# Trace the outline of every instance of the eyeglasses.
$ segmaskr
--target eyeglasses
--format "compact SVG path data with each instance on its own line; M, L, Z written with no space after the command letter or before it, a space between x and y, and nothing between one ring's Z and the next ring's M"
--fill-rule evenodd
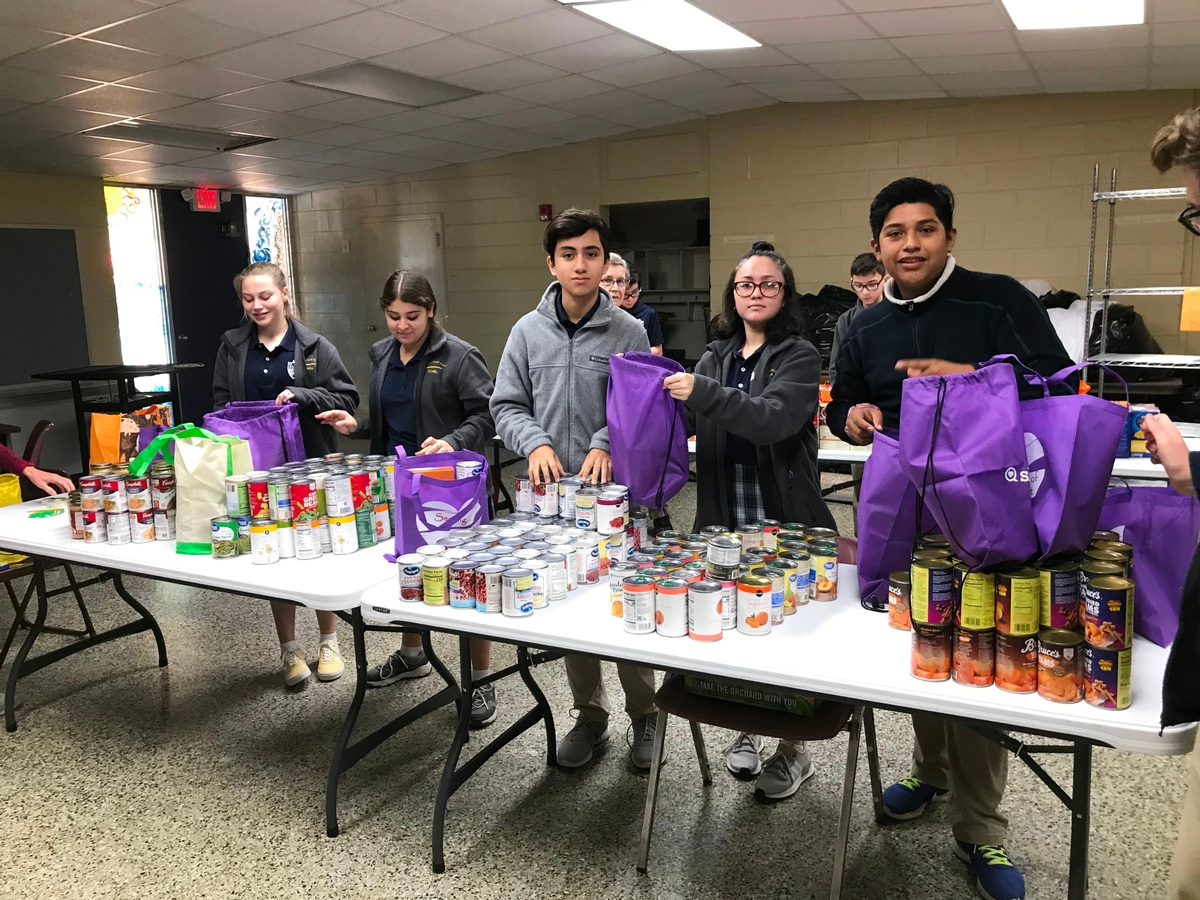
M769 299L776 297L784 287L783 283L772 281L767 281L760 283L748 281L739 281L734 284L734 290L737 296L743 298L748 298L752 296L756 288L760 290L762 298Z
M606 277L601 279L600 284L606 287L612 287L614 286L624 288L627 284L627 280L622 278L615 278Z
M851 283L852 290L857 293L864 293L876 290L882 282L882 278L866 284L860 283Z
M1178 219L1180 224L1193 234L1200 235L1200 206L1190 205L1180 215Z

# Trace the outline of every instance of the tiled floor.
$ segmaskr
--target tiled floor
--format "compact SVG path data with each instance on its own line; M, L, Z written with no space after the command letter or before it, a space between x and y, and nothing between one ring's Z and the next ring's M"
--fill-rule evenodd
M340 838L324 837L323 807L326 765L353 688L351 677L289 693L282 689L269 611L260 601L130 579L164 629L172 663L159 671L151 637L143 634L95 649L22 680L20 730L0 738L0 898L474 898L823 898L828 895L832 843L839 807L845 738L814 746L818 773L788 802L766 807L718 766L728 734L706 730L708 750L718 768L712 788L702 788L685 725L671 727L649 875L637 876L634 865L646 781L628 773L624 763L627 716L613 715L611 750L592 767L574 774L545 768L543 732L534 729L502 751L451 800L446 841L448 872L436 877L429 868L430 821L436 783L453 726L452 709L441 710L386 744L342 779ZM1095 751L1090 897L1100 900L1162 897L1183 787L1182 761ZM928 900L974 896L965 866L952 858L943 810L904 825L879 829L872 820L865 761L861 756L844 897ZM1065 810L1022 764L1013 763L1004 808L1011 820L1009 847L1026 872L1031 899L1065 897L1069 819ZM902 715L878 713L885 781L906 773L911 751L910 727ZM360 723L367 729L435 689L432 679L369 692ZM560 662L536 670L554 708L560 736L570 725L570 699ZM496 733L524 712L529 697L516 680L500 686L501 717L486 734ZM124 605L101 593L90 605L101 628L128 619ZM690 492L671 505L677 524L690 522ZM300 633L315 650L316 620L302 611ZM456 672L456 643L438 636L438 651ZM382 659L393 642L377 635L367 644L372 659ZM59 599L52 618L66 625L74 607ZM1069 761L1050 758L1046 767L1069 781ZM513 660L509 648L496 647L497 666ZM619 684L609 666L606 677L619 704ZM12 613L4 604L0 625L7 629ZM847 526L848 506L834 509Z

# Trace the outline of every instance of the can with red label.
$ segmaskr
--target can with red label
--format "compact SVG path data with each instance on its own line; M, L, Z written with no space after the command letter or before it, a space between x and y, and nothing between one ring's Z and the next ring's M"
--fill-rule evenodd
M374 507L371 477L369 471L357 470L349 473L350 501L355 513L368 508L373 511Z
M153 543L156 539L156 534L153 509L144 509L129 513L132 543Z
M84 540L85 536L85 532L83 516L83 511L81 507L81 499L78 491L68 493L68 511L69 523L73 540Z
M126 513L129 509L125 475L102 475L102 488L104 503L105 514Z
M559 497L557 484L553 482L544 482L532 484L533 513L541 518L555 518L558 514L558 501Z
M475 609L476 605L474 593L475 564L467 560L461 560L450 563L448 577L449 604L451 607L463 609Z
M314 479L308 478L300 478L292 481L289 487L289 493L292 511L292 520L298 525L302 523L311 526L315 526L319 516L316 483Z
M655 631L655 616L656 584L654 579L643 575L633 575L625 578L623 582L623 592L622 611L625 631L634 634L648 634Z
M251 518L270 518L270 511L267 480L270 474L265 471L253 471L247 474L247 491Z
M409 602L419 602L423 600L423 582L422 567L426 557L416 553L400 556L397 560L397 565L399 572L399 600Z
M154 510L155 541L173 541L176 536L175 525L176 509L172 508Z
M689 587L688 582L681 578L669 577L656 581L655 620L655 630L660 634L667 637L682 637L688 634L688 615L687 611Z
M532 483L529 475L518 475L515 480L515 511L531 513L534 511L534 505Z
M87 543L108 542L107 532L106 515L102 508L98 510L87 510L82 512L84 529L84 541Z
M145 476L139 477L130 476L126 480L127 501L130 513L153 510L153 505L151 487L149 478Z
M104 511L104 500L101 475L88 475L79 478L79 486L81 497L81 506L83 511L87 512Z
M595 498L595 516L596 530L601 534L623 533L626 525L623 509L624 501L623 497L620 493L604 491Z

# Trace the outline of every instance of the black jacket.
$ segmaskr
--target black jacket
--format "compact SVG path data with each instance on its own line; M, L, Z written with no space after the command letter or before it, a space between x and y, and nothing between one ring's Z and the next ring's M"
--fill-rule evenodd
M338 449L337 433L331 426L323 425L314 418L315 414L333 410L344 410L352 413L358 405L359 394L335 347L328 340L312 331L293 318L296 341L293 393L300 412L299 418L306 454L311 457L334 452ZM214 366L213 392L216 411L230 401L244 401L246 397L244 378L245 364L251 341L258 339L254 322L248 322L223 334Z
M415 389L417 438L419 442L430 436L446 440L455 448L484 453L486 443L496 433L489 407L494 385L483 357L478 349L439 328L430 338L425 350L424 362L418 370ZM359 425L354 437L369 437L372 454L393 454L396 448L387 446L388 429L382 410L382 389L391 354L396 352L397 341L390 336L375 343L369 352L372 368L367 417L358 419Z
M999 354L1012 354L1041 374L1050 375L1073 364L1057 335L1041 302L1019 282L1005 275L978 273L957 266L939 290L922 303L899 305L886 298L852 318L836 361L837 377L832 386L832 401L827 408L827 423L833 432L846 440L845 421L851 406L870 402L882 411L886 428L899 428L902 389L905 373L896 371L895 364L903 358L937 358L953 362L977 365ZM1018 383L1024 400L1043 395L1041 389L1028 385L1018 372Z
M705 525L733 526L729 516L725 452L727 432L746 438L757 446L759 480L767 518L823 527L837 527L821 494L817 463L818 439L813 420L818 407L821 360L814 346L802 337L789 337L779 344L766 344L753 373L750 392L724 386L734 352L742 345L738 337L712 342L696 366L694 388L686 403L689 432L696 434L697 490L696 532Z
M1178 630L1170 651L1164 677L1161 722L1163 728L1200 720L1200 548L1196 548L1182 592ZM1200 452L1193 452L1188 456L1194 485L1200 485Z

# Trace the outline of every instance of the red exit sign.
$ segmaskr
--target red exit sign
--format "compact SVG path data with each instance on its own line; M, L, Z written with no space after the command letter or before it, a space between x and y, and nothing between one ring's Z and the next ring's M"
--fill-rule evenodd
M193 190L193 196L190 203L192 211L208 211L219 212L221 207L219 192L217 189L211 189L197 188Z

